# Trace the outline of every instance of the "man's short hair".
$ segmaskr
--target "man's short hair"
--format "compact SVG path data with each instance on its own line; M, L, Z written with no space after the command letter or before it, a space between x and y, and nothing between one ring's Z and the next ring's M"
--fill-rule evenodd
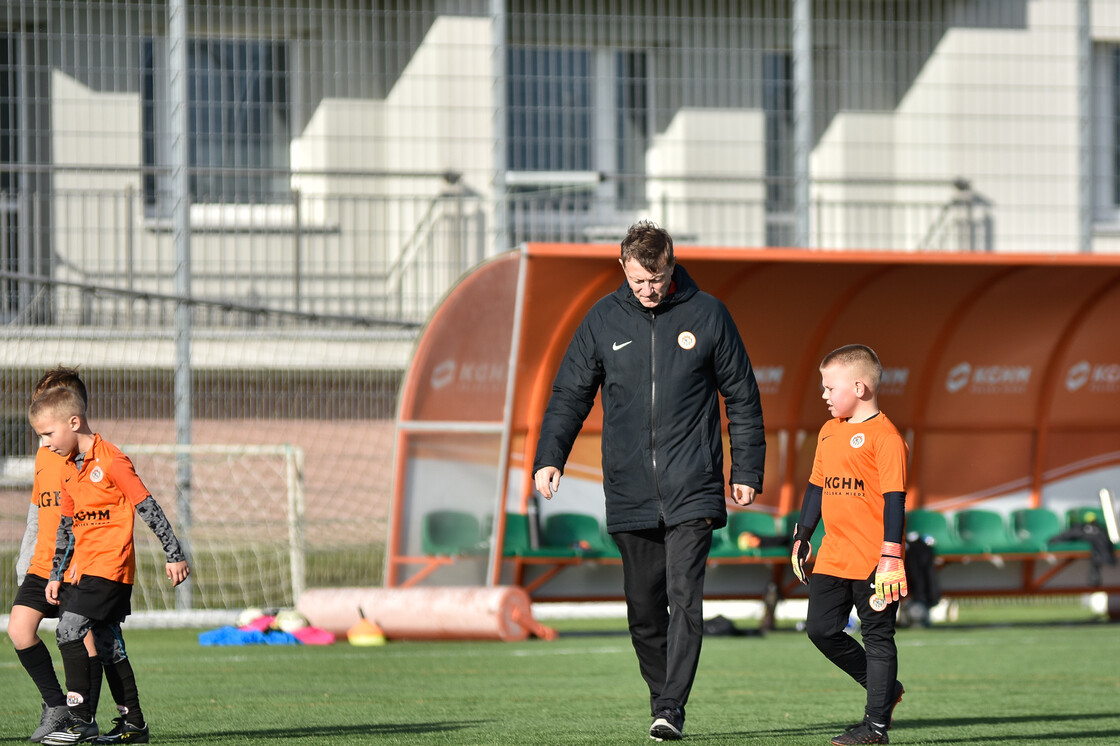
M633 258L645 269L652 273L659 271L663 264L670 269L675 263L673 240L668 232L651 221L644 220L631 225L621 244L621 260L625 264L627 260Z
M820 366L822 370L832 365L837 364L845 365L855 373L856 377L861 378L870 390L877 393L882 374L882 368L879 358L872 348L859 344L849 344L836 349L826 355Z
M36 399L49 390L62 387L74 390L88 406L88 397L87 390L77 370L60 365L59 366L43 374L36 384L33 392L32 399Z
M57 387L44 392L37 398L32 401L28 411L29 420L33 421L46 414L50 413L60 418L68 418L73 416L86 417L86 405L79 393L69 387Z

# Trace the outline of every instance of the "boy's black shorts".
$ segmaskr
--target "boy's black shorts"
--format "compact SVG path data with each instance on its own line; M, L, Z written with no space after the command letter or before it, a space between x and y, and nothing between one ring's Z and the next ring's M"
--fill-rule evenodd
M45 618L58 618L62 607L51 604L46 600L45 591L48 579L31 573L27 573L17 592L13 605L19 605L31 608L42 613ZM61 586L59 595L64 605L70 588L69 583Z
M118 582L95 576L84 575L77 584L71 586L61 606L63 612L71 612L98 621L121 622L131 613L131 597L133 586L129 584Z

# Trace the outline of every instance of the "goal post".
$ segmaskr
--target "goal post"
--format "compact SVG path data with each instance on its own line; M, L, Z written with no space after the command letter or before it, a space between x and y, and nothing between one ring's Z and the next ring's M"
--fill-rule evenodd
M192 570L189 608L207 609L272 608L292 607L306 587L307 568L305 534L304 450L291 445L215 445L133 444L120 447L132 460L140 477L162 507L187 550ZM183 607L164 575L165 560L161 545L146 527L138 526L134 533L138 562L137 582L134 591L134 608L148 610L175 610ZM190 459L191 475L189 510L181 511L176 496L176 465L183 456Z

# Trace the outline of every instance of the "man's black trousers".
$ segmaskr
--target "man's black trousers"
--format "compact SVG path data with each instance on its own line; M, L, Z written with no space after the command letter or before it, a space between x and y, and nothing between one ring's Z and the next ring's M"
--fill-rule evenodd
M700 656L703 631L702 599L706 565L712 541L712 526L708 519L699 519L668 527L612 534L623 558L624 586L630 634L638 659L641 673L650 691L651 716L663 709L680 708L683 713L693 682Z

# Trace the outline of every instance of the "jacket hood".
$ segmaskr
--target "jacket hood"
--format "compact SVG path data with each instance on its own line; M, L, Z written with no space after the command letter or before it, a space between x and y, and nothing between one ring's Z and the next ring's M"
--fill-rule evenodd
M659 312L664 309L686 301L699 291L699 287L679 262L674 268L672 283L676 285L674 291L657 306L651 309L643 306L634 294L625 278L615 293L616 298L623 304L632 306L643 312L650 311Z

